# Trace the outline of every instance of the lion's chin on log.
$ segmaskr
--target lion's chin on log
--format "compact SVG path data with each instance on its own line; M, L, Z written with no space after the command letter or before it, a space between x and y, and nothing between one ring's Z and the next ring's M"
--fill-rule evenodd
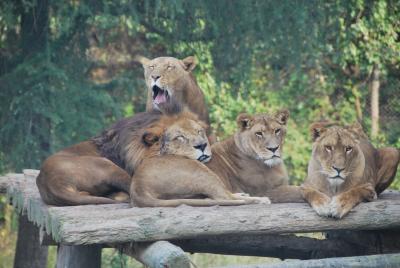
M36 182L43 201L49 205L61 206L95 204L109 204L129 201L129 190L134 169L139 165L142 159L159 153L159 149L149 145L143 138L146 129L157 126L162 121L174 120L181 111L181 107L174 101L160 106L160 111L151 111L137 114L129 118L122 119L98 136L64 149L52 155L43 162L40 172Z

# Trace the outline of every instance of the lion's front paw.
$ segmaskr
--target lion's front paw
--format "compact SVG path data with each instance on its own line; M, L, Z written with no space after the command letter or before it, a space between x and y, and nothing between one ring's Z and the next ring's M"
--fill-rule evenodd
M342 218L350 212L353 207L351 204L347 203L340 199L340 197L336 196L334 197L333 197L331 202L330 205L330 213L333 218L337 218L340 219Z
M368 184L363 190L363 196L366 201L372 201L376 199L377 199L377 194L374 187L370 184Z
M331 216L331 211L329 203L323 203L321 204L312 206L313 208L319 216L322 216L327 217Z

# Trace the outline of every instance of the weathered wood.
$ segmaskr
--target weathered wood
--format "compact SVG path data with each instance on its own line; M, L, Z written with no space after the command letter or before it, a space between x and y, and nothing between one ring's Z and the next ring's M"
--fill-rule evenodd
M9 184L8 191L14 205L18 208L27 210L28 218L52 234L55 241L71 245L90 244L117 243L191 238L205 236L226 234L271 234L324 231L331 230L368 230L396 228L400 228L400 195L392 193L383 194L381 198L373 202L359 204L348 216L340 220L319 217L307 204L291 204L251 205L231 207L214 207L194 208L187 206L181 206L177 208L129 208L128 204L104 205L93 205L69 207L50 207L43 204L34 181L29 175L24 178L13 181Z
M170 242L180 247L187 252L208 253L231 255L261 256L285 259L309 259L352 256L380 254L385 253L400 253L400 230L385 230L383 231L348 231L329 233L328 239L321 239L292 235L254 235L250 234L246 235L239 234L231 235L222 235L204 238L198 238L182 240L171 240Z
M6 176L0 176L0 194L6 193L7 188L8 184L8 182L9 178Z
M73 246L59 245L57 253L57 257L56 268L101 268L101 245L79 246Z
M190 259L182 249L166 241L158 241L153 243L131 243L127 245L120 247L123 253L129 256L133 257L145 265L152 268L176 267L185 268L190 268Z
M398 268L400 265L400 254L385 254L381 255L361 256L354 257L332 258L315 260L299 261L285 261L277 263L271 264L240 265L235 266L231 266L219 267L222 268L327 268L325 267L334 268Z
M30 222L29 222L26 215L20 215L19 218L18 235L16 248L14 262L14 268L41 268L46 267L47 263L48 247L46 246L41 246L39 240L39 229Z

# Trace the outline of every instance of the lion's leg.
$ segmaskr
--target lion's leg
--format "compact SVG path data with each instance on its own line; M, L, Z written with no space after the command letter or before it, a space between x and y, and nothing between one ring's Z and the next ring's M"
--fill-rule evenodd
M364 201L371 201L377 197L375 189L371 183L367 183L362 185L354 187L349 190L338 195L333 197L331 203L331 216L337 218L341 218L347 214L353 208L360 203Z
M117 192L122 192L129 193L130 186L131 182L131 176L127 172L116 165L111 161L105 158L101 157L96 157L84 156L86 157L81 157L80 161L85 165L85 169L91 172L90 176L91 178L90 182L86 182L87 186L94 187L100 191L107 194L111 194Z
M271 199L272 203L304 203L305 201L302 195L301 187L292 185L284 185L271 190L270 190L265 193L265 196L269 197Z
M304 185L300 187L302 196L310 205L316 212L318 215L323 216L330 216L330 206L331 198L325 194L312 187Z
M394 148L386 147L388 148L384 148L378 149L378 169L376 186L375 188L378 195L385 190L391 184L395 177L397 169L400 159L400 154L398 150Z

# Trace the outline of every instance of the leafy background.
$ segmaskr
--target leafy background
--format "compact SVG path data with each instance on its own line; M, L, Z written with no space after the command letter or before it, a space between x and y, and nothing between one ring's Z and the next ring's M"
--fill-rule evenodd
M39 168L44 158L64 147L91 137L116 120L144 110L145 90L142 67L136 60L137 56L153 57L168 55L181 58L194 54L199 63L194 72L207 100L213 127L220 140L234 132L236 115L241 112L271 112L287 107L291 114L285 148L285 160L292 183L299 184L304 179L311 148L308 127L311 122L322 119L338 120L347 123L359 120L369 133L371 125L371 78L374 71L379 71L379 90L380 130L372 139L376 146L400 146L400 7L396 0L302 1L241 1L127 0L119 1L97 0L50 0L46 1L26 0L8 0L0 2L0 173L19 172L24 168ZM8 267L12 260L15 239L16 217L1 196L0 207L0 221L2 225L0 233L0 266ZM105 267L120 267L122 259L119 254L107 251L102 258ZM195 259L210 261L203 266L211 265L213 257L208 255ZM248 263L260 260L239 258L230 261ZM392 187L400 189L399 174Z

